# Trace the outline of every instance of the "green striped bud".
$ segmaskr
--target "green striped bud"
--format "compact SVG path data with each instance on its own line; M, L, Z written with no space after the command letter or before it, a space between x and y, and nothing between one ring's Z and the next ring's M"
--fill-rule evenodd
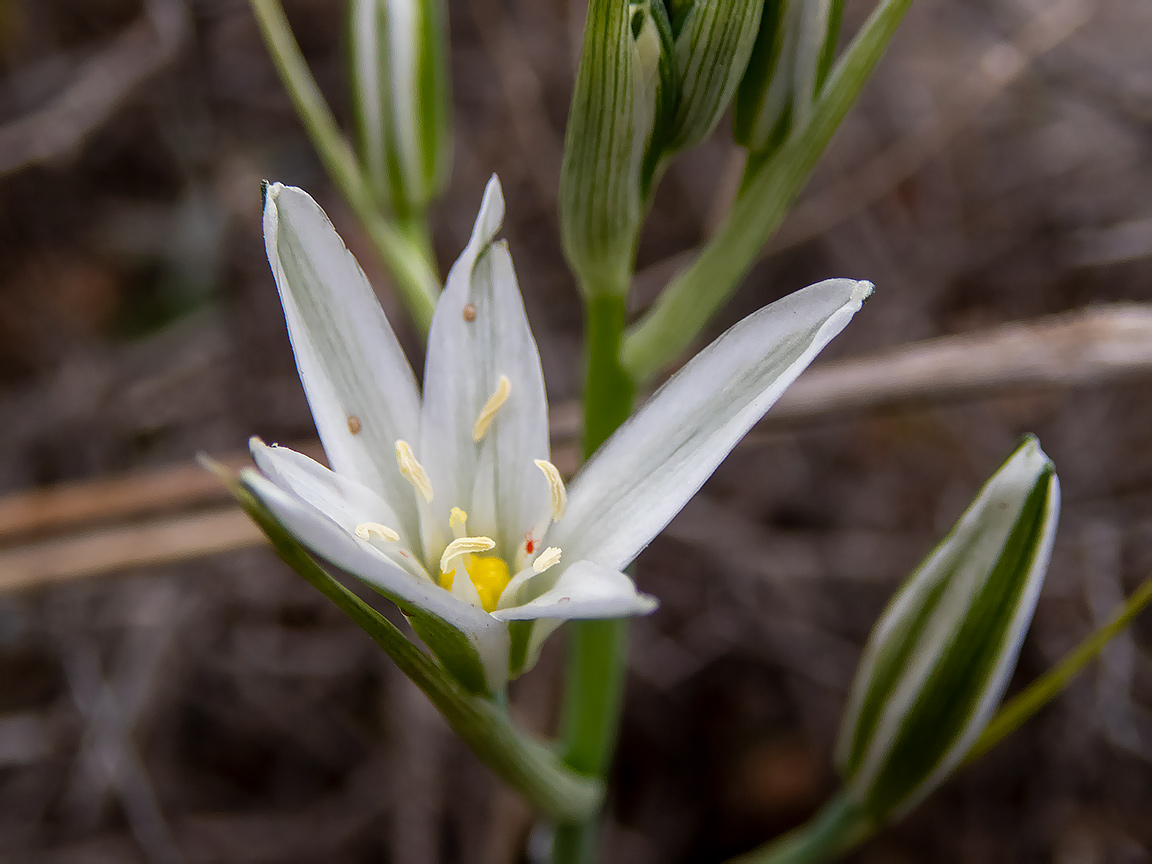
M360 159L379 203L400 217L423 210L443 188L451 165L450 100L447 61L447 21L443 0L351 0L351 71L354 108L358 126Z
M681 0L670 4L675 45L675 59L679 81L678 103L665 148L668 152L694 147L712 132L731 101L751 56L756 39L763 0Z
M735 98L733 122L735 140L754 154L770 153L786 140L791 130L805 125L830 70L839 33L843 0L766 0L754 48Z
M560 184L560 215L565 253L584 290L592 295L626 293L656 154L648 153L655 127L669 116L674 102L674 67L671 57L671 33L661 0L626 3L621 0L590 0L585 27L583 47L568 119Z
M1059 511L1059 486L1052 464L1035 439L1029 437L990 480L951 531L899 590L873 629L856 675L838 741L837 760L849 797L876 822L901 817L940 784L968 752L995 711L1012 672L1046 572Z

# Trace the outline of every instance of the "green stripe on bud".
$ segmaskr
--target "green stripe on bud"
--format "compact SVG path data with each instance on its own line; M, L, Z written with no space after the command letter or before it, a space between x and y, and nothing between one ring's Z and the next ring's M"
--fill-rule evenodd
M876 821L900 817L940 784L969 750L994 713L1013 670L1045 576L1059 511L1059 485L1051 462L1033 438L1028 438L987 484L948 535L899 590L872 631L854 681L837 748L837 762L850 797Z
M450 100L447 61L447 21L443 0L352 0L350 10L351 71L354 108L358 124L360 158L378 202L399 217L422 211L444 186L451 165Z
M695 146L712 132L732 99L750 58L756 41L763 0L697 0L693 3L672 3L672 29L675 36L675 58L679 81L679 97L675 115L667 137L666 151L677 151Z
M565 253L584 290L591 295L626 293L655 159L648 156L654 127L670 114L674 97L671 33L661 0L626 3L621 0L591 0L588 9L582 52L568 120L560 185L560 213Z
M804 125L810 116L813 105L830 71L840 27L843 0L767 0L753 51L735 98L733 122L735 140L754 154L765 154L775 150L787 137L791 130Z

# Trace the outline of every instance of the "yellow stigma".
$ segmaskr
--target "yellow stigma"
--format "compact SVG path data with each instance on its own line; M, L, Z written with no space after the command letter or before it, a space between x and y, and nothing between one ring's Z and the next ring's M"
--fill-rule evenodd
M355 533L358 537L364 540L368 540L374 535L388 542L397 542L400 538L398 533L392 529L382 524L374 522L365 522L356 526Z
M534 572L538 574L544 572L559 562L561 558L561 549L558 547L548 547L533 561L532 565Z
M494 611L502 593L511 580L510 568L501 558L494 556L479 556L472 554L464 554L461 561L468 577L474 585L483 609L490 613ZM455 574L455 565L453 570L441 572L441 586L447 590L451 590Z
M474 425L472 436L475 442L481 441L484 437L494 419L497 412L510 395L511 389L510 381L506 375L501 375L496 389L488 399L482 408Z
M433 501L433 490L429 479L423 467L416 458L409 444L402 439L395 442L395 452L400 472L423 497L428 502Z
M534 464L543 472L548 484L551 498L552 518L554 522L558 522L564 515L567 505L567 493L559 471L554 464L548 461L537 459Z

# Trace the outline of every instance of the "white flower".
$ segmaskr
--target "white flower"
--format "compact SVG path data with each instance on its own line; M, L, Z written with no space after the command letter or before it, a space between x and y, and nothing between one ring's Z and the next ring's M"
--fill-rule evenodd
M547 405L540 363L505 242L493 240L504 216L500 186L491 179L470 242L450 272L429 335L423 395L366 278L317 204L302 190L277 184L267 188L264 221L267 252L278 286L299 371L332 471L300 454L253 439L252 451L262 474L246 471L244 483L295 537L316 553L374 586L404 609L418 634L456 677L476 691L493 692L533 662L542 640L565 620L645 615L657 606L622 571L682 507L736 443L830 339L842 329L872 289L868 283L835 279L804 289L744 319L696 357L614 435L577 476L569 493L549 457Z

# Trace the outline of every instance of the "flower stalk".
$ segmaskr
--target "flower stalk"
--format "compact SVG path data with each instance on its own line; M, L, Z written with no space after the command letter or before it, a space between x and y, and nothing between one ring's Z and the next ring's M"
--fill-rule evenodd
M568 653L561 734L564 762L573 770L602 782L615 749L623 701L628 635L627 619L575 622L568 633ZM584 456L588 459L631 414L635 388L618 360L626 313L623 297L610 295L592 296L586 304L586 368L584 402ZM554 835L552 864L580 864L594 860L598 813L588 819L558 825Z
M983 755L1033 716L1045 705L1058 695L1087 663L1098 655L1110 641L1130 626L1135 619L1152 601L1152 578L1137 588L1109 622L1092 633L1054 667L1001 707L964 758L963 765L971 762Z
M872 833L873 827L860 810L846 795L840 794L829 801L822 810L804 825L749 853L730 860L729 864L816 864L834 859L859 844Z

